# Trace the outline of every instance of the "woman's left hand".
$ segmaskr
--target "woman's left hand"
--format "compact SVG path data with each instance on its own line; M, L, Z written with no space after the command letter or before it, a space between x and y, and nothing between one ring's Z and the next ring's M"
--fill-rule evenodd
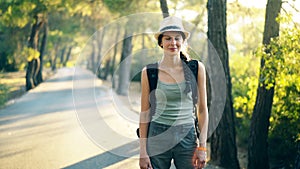
M206 163L206 151L204 150L200 150L197 148L194 153L193 158L193 164L195 169L201 169L205 167Z

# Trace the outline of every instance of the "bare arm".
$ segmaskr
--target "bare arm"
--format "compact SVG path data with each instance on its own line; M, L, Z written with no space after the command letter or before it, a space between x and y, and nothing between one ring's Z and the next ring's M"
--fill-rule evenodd
M197 115L199 128L201 133L200 132L199 141L200 142L199 145L201 147L206 147L207 136L208 128L208 114L207 103L206 84L206 75L205 68L203 64L204 63L199 62L198 74L198 99L198 108Z
M140 159L139 164L141 169L152 169L151 163L147 151L147 140L148 130L150 118L150 114L149 107L150 109L149 98L149 91L150 91L147 74L146 68L144 68L142 72L141 83L141 106L140 121L139 125L140 131L139 129L140 139Z
M206 164L206 146L208 127L208 113L207 104L206 83L206 74L204 65L200 62L198 62L198 97L197 110L198 126L200 131L199 142L198 148L196 149L193 157L193 161L194 167L200 168L204 168Z
M149 101L149 90L150 90L148 81L146 69L144 68L142 72L141 81L141 106L140 121L139 125L140 129L140 152L142 156L147 155L146 149L146 145L148 132L148 127L150 118L149 117L150 113L149 108L150 108Z

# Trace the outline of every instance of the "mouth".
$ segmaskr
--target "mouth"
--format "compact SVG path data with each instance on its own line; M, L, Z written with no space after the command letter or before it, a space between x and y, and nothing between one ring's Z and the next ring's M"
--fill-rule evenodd
M169 50L173 51L177 50L177 48L169 48Z

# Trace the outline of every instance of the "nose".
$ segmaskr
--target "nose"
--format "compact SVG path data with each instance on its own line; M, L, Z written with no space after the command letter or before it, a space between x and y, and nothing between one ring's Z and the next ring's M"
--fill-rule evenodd
M171 41L172 44L176 44L176 42L175 38L172 38Z

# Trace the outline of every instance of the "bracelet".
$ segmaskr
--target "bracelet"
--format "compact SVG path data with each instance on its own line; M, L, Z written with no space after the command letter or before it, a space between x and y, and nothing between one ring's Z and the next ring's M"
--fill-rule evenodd
M202 151L206 151L206 148L204 147L197 147L197 150Z

